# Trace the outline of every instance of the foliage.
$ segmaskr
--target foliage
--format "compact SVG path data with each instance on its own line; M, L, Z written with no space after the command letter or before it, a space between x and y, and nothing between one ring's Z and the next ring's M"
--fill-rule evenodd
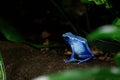
M112 24L116 26L120 26L120 18L117 17L117 19L116 17Z
M24 42L24 40L22 36L11 26L5 21L4 20L0 18L0 32L5 36L7 40L9 40L13 42Z
M92 32L87 36L87 39L90 41L98 39L109 39L113 40L120 41L120 36L119 31L120 33L120 28L116 26L112 25L105 25L103 26L102 26L98 28Z
M91 68L93 69L88 69L78 70L80 69L76 70L67 70L67 71L56 74L50 76L50 80L119 80L120 78L120 70L117 68ZM114 72L115 70L119 72Z
M109 2L109 0L80 0L84 3L85 3L89 4L87 3L91 4L89 3L93 2L97 5L103 5L104 4L106 8L112 8L112 6Z
M116 54L114 58L117 65L118 66L120 67L120 52L117 54Z
M0 80L6 80L6 76L5 69L3 61L3 60L0 52Z
M15 42L24 43L36 48L39 48L50 47L58 46L55 44L46 46L41 44L32 43L28 41L26 41L24 37L22 35L21 36L19 32L17 32L17 30L13 27L9 25L6 21L0 18L0 31L4 36L6 39L12 42Z

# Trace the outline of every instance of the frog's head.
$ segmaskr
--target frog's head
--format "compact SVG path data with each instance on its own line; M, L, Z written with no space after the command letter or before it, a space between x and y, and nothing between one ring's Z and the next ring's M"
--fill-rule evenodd
M75 38L75 34L74 36L71 32L68 32L62 35L62 36L66 41L71 40L73 40Z
M67 41L74 41L72 40L77 41L84 43L86 43L86 39L82 37L78 36L75 35L70 32L68 32L62 35L62 37Z

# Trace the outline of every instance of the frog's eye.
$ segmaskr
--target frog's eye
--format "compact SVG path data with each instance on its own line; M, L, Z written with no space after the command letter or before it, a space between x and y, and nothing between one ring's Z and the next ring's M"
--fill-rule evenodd
M68 40L70 38L68 37L64 37L65 40Z
M61 35L64 37L67 37L67 35L65 34Z

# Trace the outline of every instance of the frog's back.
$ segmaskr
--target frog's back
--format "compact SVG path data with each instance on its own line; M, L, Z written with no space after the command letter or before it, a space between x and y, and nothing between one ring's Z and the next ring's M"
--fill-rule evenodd
M84 49L83 43L79 42L80 41L77 41L73 42L73 44L74 50L76 54L81 54L85 52L85 47Z

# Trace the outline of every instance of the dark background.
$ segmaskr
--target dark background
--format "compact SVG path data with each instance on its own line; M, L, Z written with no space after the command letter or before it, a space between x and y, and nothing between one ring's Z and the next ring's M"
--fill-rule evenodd
M0 2L1 8L0 16L4 19L11 25L16 28L18 32L20 32L23 36L27 37L33 35L38 36L44 31L45 31L49 32L55 36L62 36L60 35L68 31L75 32L72 28L70 24L70 23L73 24L78 31L78 33L82 35L82 36L86 36L88 33L92 31L96 28L102 25L109 24L113 23L112 22L116 17L116 16L113 11L113 9L106 9L103 5L97 6L99 5L85 4L81 3L80 0L38 0L33 0L29 1L25 0L5 0ZM83 14L77 14L77 12L81 12ZM115 9L114 6L113 8Z
M118 13L116 13L117 9L114 14L114 12L115 6L112 11L111 9L107 9L102 5L98 6L94 4L83 4L79 2L81 0L54 0L56 3L52 2L53 0L38 0L40 1L34 0L30 1L24 0L3 0L1 1L0 2L0 17L5 20L26 38L28 39L29 37L33 36L33 37L35 41L40 38L35 38L38 37L42 34L41 33L45 31L49 32L52 36L54 41L58 42L61 38L61 35L65 32L70 31L74 33L76 32L72 29L70 22L77 28L79 34L83 36L85 36L98 27L105 24L111 24L112 21L116 18ZM65 63L64 60L69 58L69 55L65 55L65 51L67 47L69 49L67 45L65 46L60 47L44 48L37 49L32 47L25 44L18 43L14 43L7 41L0 41L0 46L0 50L2 54L5 66L7 77L8 80L30 80L35 77L37 77L41 75L45 75L50 74L57 72L61 72L63 70L76 68L80 68L82 69L95 66L103 67L107 66L105 67L115 66L115 65L112 58L113 58L113 51L109 55L107 51L107 57L105 52L99 55L99 54L93 59L87 62L79 64L75 63ZM95 50L99 52L104 52L100 47L100 49L95 46ZM116 48L113 49L109 48L109 45L105 44L110 51L112 51ZM0 33L0 40L1 40L2 33L1 35ZM106 46L102 45L103 47L107 47ZM115 46L113 45L109 44L111 45L110 46ZM97 45L100 46L99 44Z

